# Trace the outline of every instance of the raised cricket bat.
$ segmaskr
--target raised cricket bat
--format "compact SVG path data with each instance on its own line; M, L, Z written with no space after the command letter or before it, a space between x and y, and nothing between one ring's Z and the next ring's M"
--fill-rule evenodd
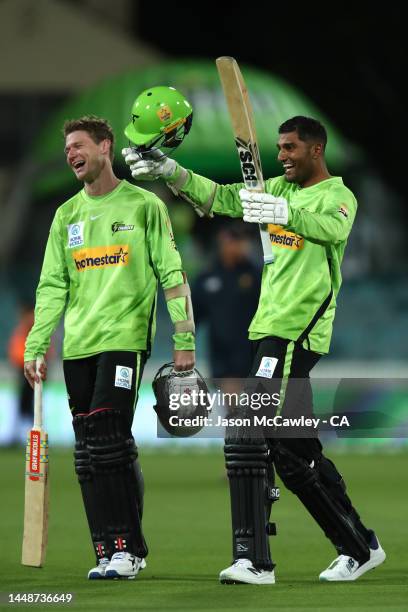
M24 527L21 564L40 568L44 563L46 551L48 528L49 476L48 453L48 436L43 428L42 407L42 381L35 383L34 394L34 422L33 427L28 433L26 449L25 494ZM43 358L37 358L36 363L37 374Z
M255 123L247 89L237 62L234 58L225 56L217 58L216 63L227 104L239 157L244 184L247 190L260 192L264 191L264 184L255 127ZM269 233L266 225L259 225L265 265L274 261Z

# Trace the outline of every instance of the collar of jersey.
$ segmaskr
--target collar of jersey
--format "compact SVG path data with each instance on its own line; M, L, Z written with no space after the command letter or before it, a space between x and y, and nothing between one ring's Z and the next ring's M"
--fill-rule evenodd
M330 182L336 183L343 184L343 182L342 177L334 176L331 177L319 182L314 185L304 188L300 187L298 188L302 191L309 191L313 189L321 187L324 184L326 184Z
M107 201L112 197L116 195L125 185L125 181L121 179L121 182L111 191L106 194L101 195L97 196L91 196L86 193L85 188L82 189L81 193L84 200L89 203L93 203L97 202L99 203Z

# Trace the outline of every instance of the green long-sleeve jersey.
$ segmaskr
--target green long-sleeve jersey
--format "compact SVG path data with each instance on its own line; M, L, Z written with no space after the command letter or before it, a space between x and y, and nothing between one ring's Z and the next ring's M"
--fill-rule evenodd
M272 225L268 226L275 262L264 267L258 308L249 328L249 338L254 340L273 335L302 343L305 348L321 353L327 353L329 349L336 306L336 299L341 283L341 263L348 237L356 214L357 204L355 197L339 177L332 177L306 188L287 181L283 175L265 181L265 192L286 198L289 205L289 218L286 227ZM238 192L244 184L220 185L179 167L168 183L177 185L177 190L196 206L216 214L238 217L244 216Z
M159 281L164 290L184 283L181 259L176 247L166 207L155 195L123 180L114 190L102 196L92 197L83 189L57 209L50 231L37 292L34 325L26 341L25 361L46 353L52 334L65 310L63 355L65 359L80 358L111 350L149 350L154 336L157 287ZM172 322L187 320L186 297L176 297L167 302ZM194 337L191 332L173 334L175 349L194 350Z

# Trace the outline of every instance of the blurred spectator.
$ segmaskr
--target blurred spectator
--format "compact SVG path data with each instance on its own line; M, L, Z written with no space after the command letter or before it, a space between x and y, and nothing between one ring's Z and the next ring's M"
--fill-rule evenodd
M19 315L18 322L10 337L8 345L8 358L10 365L16 370L17 400L17 414L16 423L14 429L12 443L25 442L25 438L28 430L32 427L33 421L33 390L24 375L24 354L26 338L34 322L34 309L32 304L26 303L22 303L19 310ZM55 351L52 344L45 357L48 359L54 355Z
M24 375L24 358L25 340L34 322L34 310L32 304L22 304L20 308L19 319L17 325L14 329L9 340L8 349L8 358L10 363L16 371L17 391L17 418L14 430L14 435L13 442L22 442L27 431L32 426L33 418L33 391L26 379Z
M252 262L250 258L251 243L244 225L239 222L233 222L219 229L216 237L217 247L216 258L208 270L198 276L193 285L192 295L196 325L207 322L209 334L209 361L211 375L215 378L245 378L251 367L252 358L251 349L247 331L258 304L260 289L261 272Z

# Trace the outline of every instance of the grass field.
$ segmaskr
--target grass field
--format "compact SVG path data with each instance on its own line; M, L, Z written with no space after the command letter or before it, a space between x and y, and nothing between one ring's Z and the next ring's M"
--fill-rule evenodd
M86 573L94 561L79 491L73 471L71 452L51 451L51 497L49 541L46 565L41 569L22 567L20 561L22 529L24 450L0 450L2 469L2 499L0 592L4 593L21 591L32 592L74 592L74 602L66 607L78 610L172 610L176 611L223 610L321 610L388 611L408 609L407 551L408 547L408 497L407 454L373 456L357 455L335 457L336 463L345 476L353 499L368 526L375 527L388 556L386 563L354 583L333 584L317 582L318 573L335 557L335 551L294 496L285 490L273 513L279 535L271 540L276 569L277 582L275 586L220 585L217 579L219 570L230 564L229 498L220 451L201 453L142 452L141 457L146 486L144 527L150 550L147 568L133 581L86 581ZM36 609L53 609L62 606L43 605Z

